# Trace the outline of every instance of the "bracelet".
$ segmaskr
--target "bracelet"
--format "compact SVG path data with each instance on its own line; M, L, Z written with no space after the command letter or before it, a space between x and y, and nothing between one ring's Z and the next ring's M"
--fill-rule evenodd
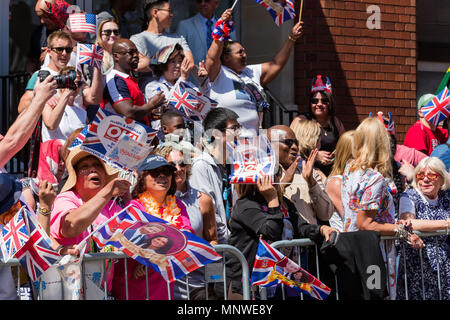
M61 252L59 251L65 247L63 245L59 245L56 249L55 251L59 254L61 254L58 252Z
M405 229L403 225L398 225L400 226L396 226L395 230L394 228L395 234L395 236L401 240L408 241L409 241L410 237L410 236L409 232ZM401 227L401 228L398 227L402 226Z
M40 207L39 209L39 213L44 216L48 216L52 213L51 212L49 209Z
M296 38L295 40L290 34L288 37L289 40L295 43L296 42Z
M450 221L450 218L449 217L446 221L446 234L449 235L449 230L450 226L449 228Z

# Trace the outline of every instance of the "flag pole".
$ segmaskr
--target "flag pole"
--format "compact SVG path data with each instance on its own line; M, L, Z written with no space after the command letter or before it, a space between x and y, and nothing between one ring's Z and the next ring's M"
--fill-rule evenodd
M303 0L301 0L300 5L299 16L299 20L298 20L300 23L302 15L303 4Z
M232 11L239 0L235 0L235 1L232 6L231 9Z

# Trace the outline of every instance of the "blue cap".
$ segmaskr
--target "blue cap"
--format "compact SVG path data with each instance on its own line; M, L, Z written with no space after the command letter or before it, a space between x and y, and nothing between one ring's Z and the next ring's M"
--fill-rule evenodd
M141 162L137 169L138 173L140 173L143 171L148 170L152 170L161 167L165 166L169 167L175 171L178 169L173 165L169 164L165 158L159 155L150 155L152 156L148 156L142 163Z
M0 214L2 214L9 210L20 198L22 191L22 184L18 181L12 175L5 173L0 173Z

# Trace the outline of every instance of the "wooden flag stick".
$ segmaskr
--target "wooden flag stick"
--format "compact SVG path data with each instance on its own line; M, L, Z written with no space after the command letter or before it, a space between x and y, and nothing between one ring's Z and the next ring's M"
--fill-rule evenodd
M299 18L298 20L300 23L302 15L303 4L303 0L301 0L300 5L299 14Z

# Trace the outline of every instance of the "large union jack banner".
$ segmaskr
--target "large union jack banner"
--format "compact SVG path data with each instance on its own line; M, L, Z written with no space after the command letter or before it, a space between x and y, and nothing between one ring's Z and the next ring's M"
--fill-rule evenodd
M272 17L277 26L281 26L284 22L295 18L296 15L293 2L289 0L280 1L266 0L254 0L259 4L266 8Z
M209 243L188 231L183 231L171 225L165 221L140 210L132 206L129 206L114 217L96 229L92 236L95 242L101 247L108 245L112 245L122 251L130 257L160 273L166 281L172 282L201 267L214 261L221 259L221 257Z
M309 295L319 300L323 300L330 294L331 289L321 282L316 278L285 256L262 239L260 239L251 277L251 284L266 287L272 287L284 284L292 288Z
M442 91L429 101L429 103L420 109L426 119L431 123L436 126L442 121L446 119L450 114L450 93L448 87L445 87Z
M270 142L265 134L260 136L248 137L238 140L235 144L233 151L233 172L230 177L230 183L237 183L252 184L257 183L258 179L264 175L275 176L276 158Z
M104 49L100 46L93 44L83 44L79 43L77 47L77 63L80 64L86 64L90 66L94 66L98 68L101 68L102 61L103 57L103 53Z
M217 102L211 99L205 95L190 86L190 85L183 81L179 80L172 89L168 99L169 104L183 113L185 117L195 121L202 121L206 115L212 108L217 107Z

